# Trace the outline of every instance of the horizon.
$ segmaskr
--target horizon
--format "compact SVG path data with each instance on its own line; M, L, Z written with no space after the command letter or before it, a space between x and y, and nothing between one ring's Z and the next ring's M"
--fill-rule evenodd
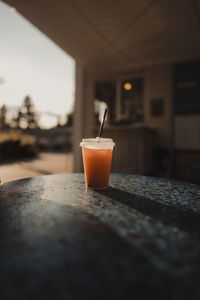
M41 111L37 109L34 102L32 100L32 102L36 115L42 115L44 120L45 118L52 119L52 126L39 126L42 124L38 123L39 127L37 128L45 129L49 129L57 127L58 123L58 118L59 120L61 125L65 125L66 124L68 115L73 111L66 112L66 113L62 115L58 113L55 113L46 109L45 111ZM11 122L12 124L12 119L16 116L23 102L23 100L20 105L7 105L4 103L1 104L0 108L0 110L2 106L5 106L7 111L6 114L7 123L12 129ZM31 100L33 99L30 96Z
M0 57L0 107L4 104L8 107L20 106L24 98L28 95L31 97L37 111L43 113L47 111L50 112L48 117L44 115L40 121L41 128L50 128L55 126L57 122L56 116L60 115L62 119L73 110L75 86L74 77L75 61L65 52L50 39L15 10L15 9L0 1L0 34L1 38Z

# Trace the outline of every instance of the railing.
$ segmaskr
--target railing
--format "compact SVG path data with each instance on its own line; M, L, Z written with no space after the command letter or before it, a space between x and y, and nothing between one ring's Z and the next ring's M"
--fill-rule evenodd
M154 154L153 152L156 145L155 137L156 138L155 130L145 127L132 127L134 128L126 127L110 127L108 128L104 128L103 137L112 138L116 145L114 149L113 155L112 168L112 172L142 174L147 175L153 173L154 161ZM95 137L97 134L97 130L95 130Z

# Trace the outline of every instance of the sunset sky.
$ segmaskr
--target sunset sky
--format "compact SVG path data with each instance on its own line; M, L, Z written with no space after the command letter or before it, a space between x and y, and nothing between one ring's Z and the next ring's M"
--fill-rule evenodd
M63 116L72 110L74 97L74 72L75 64L73 59L29 22L16 11L0 1L0 106L3 104L13 107L21 104L27 94L31 97L37 110L41 112L50 112L54 114ZM43 127L50 127L55 125L56 119L53 115L43 114L40 121Z

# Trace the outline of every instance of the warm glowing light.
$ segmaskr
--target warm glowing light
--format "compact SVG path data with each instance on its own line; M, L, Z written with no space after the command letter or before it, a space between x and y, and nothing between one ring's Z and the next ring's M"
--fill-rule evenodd
M132 88L132 84L128 82L126 82L126 84L125 82L123 86L125 90L131 90Z

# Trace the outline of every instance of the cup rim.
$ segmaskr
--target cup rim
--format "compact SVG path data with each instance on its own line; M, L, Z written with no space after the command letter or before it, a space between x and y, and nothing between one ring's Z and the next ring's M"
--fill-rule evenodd
M81 141L80 146L84 147L84 146L88 147L92 146L96 148L107 148L115 146L115 144L112 139L108 138L95 137L97 138L92 138L82 139L82 143Z

